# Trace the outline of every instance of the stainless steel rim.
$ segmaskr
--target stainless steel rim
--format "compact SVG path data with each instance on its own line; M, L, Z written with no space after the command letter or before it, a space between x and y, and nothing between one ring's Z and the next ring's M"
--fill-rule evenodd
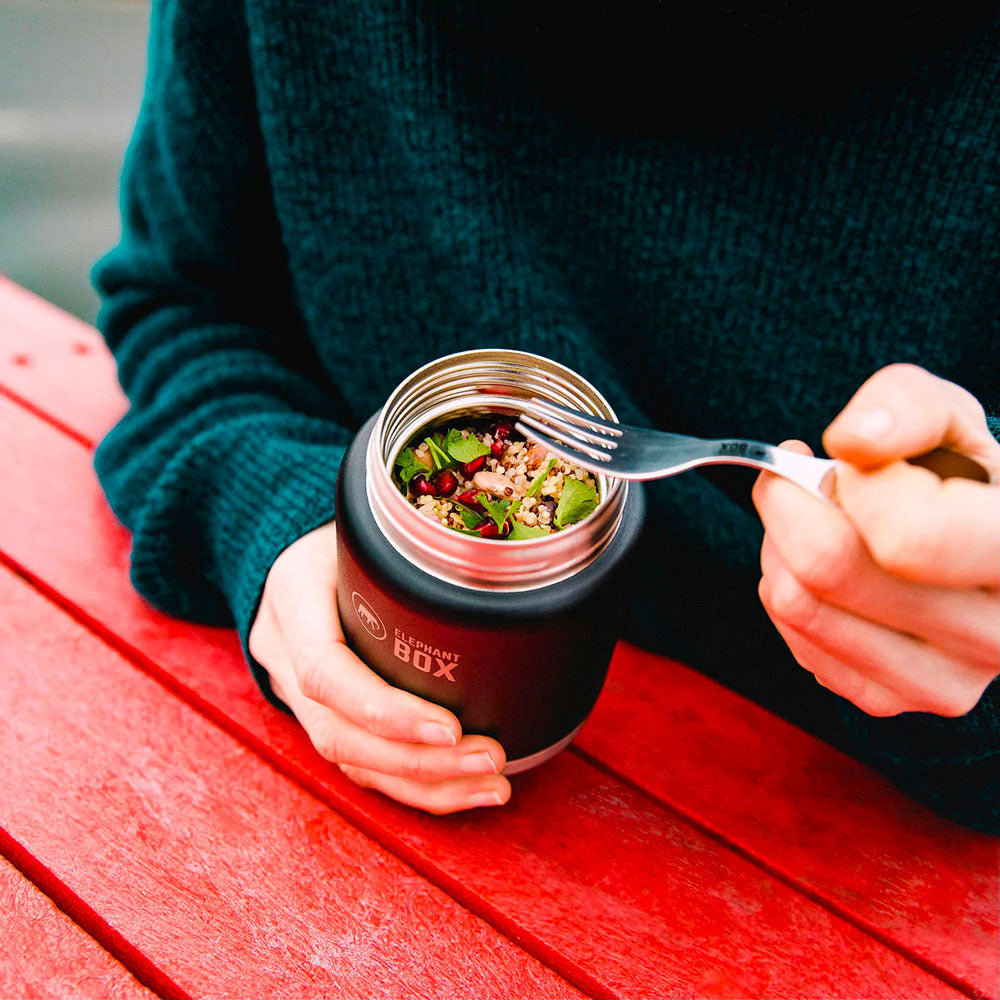
M401 495L391 478L392 464L399 451L421 427L445 417L510 412L490 401L491 393L528 399L534 395L615 421L614 410L594 386L573 371L546 358L526 352L498 349L484 349L453 354L427 364L401 383L389 397L373 429L366 456L367 494L373 517L390 544L413 565L452 584L476 590L521 591L547 586L574 575L594 560L608 546L618 528L629 486L624 481L598 476L601 498L597 510L587 519L547 538L516 542L488 540L460 534L422 515Z

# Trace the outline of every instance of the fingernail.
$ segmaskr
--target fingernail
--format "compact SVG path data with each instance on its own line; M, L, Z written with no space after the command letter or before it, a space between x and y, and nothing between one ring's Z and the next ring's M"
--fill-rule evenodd
M493 774L498 773L496 766L488 752L473 752L462 757L459 763L459 768L462 773L467 774Z
M457 739L453 731L441 723L425 722L418 727L417 736L419 741L430 745L451 747L457 745Z
M880 407L871 409L853 411L845 414L836 422L838 430L869 441L878 441L890 433L894 425L894 417L890 410Z
M481 792L472 796L469 800L469 807L478 807L482 806L491 807L500 806L504 804L503 800L498 792Z

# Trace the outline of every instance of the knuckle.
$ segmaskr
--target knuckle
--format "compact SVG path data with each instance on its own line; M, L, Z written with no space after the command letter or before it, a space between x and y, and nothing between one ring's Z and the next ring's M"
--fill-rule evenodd
M805 542L798 549L794 558L794 571L804 587L815 593L827 595L839 592L850 580L857 566L858 546L854 533L846 526L823 533L814 533L806 537Z
M898 714L903 709L887 690L876 684L865 676L853 672L841 678L836 691L868 716L883 718Z
M339 733L333 727L325 727L311 734L311 740L319 755L330 762L341 764L345 763L345 756L343 742Z
M939 543L937 533L929 529L921 515L905 506L905 501L901 501L893 515L879 518L869 528L866 534L866 542L873 558L882 568L896 575L907 576L934 563Z
M976 707L981 698L985 688L974 685L961 685L940 695L930 710L934 713L945 717L956 718L966 715Z
M361 713L361 717L366 728L374 732L380 732L386 728L389 714L384 704L379 701L369 700L362 705Z
M870 716L878 718L886 718L899 714L902 710L902 706L897 704L883 691L875 692L869 684L863 693L859 696L858 707Z
M364 770L341 763L337 766L347 779L360 787L373 787L373 783L369 778Z
M909 384L922 384L929 374L925 369L915 364L907 362L897 362L884 367L879 374L885 377L890 377Z
M771 611L775 617L799 631L808 631L818 611L818 601L788 573L782 573L772 586L771 593Z
M317 701L323 701L329 688L327 673L327 661L321 652L310 650L306 650L299 653L295 660L296 674L301 692L307 698Z
M248 650L252 658L259 663L263 663L266 654L264 650L265 644L262 638L260 624L255 624L251 629L248 638Z
M402 776L419 782L427 782L432 780L437 776L432 763L426 754L419 752L409 754L405 759L402 768Z

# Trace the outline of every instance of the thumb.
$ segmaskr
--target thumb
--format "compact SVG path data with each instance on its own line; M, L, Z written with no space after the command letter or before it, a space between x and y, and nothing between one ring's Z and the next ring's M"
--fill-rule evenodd
M982 406L965 390L914 365L896 364L882 369L868 379L827 429L823 438L824 447L830 455L862 468L872 468L923 454L944 446L976 460L990 469L997 466L997 445L988 428Z

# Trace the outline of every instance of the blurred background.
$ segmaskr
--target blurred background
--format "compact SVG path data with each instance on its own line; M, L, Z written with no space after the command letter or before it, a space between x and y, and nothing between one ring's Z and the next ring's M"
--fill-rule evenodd
M113 245L119 233L117 186L122 157L138 110L144 76L149 0L0 0L0 272L91 323L99 304L89 282L89 270L95 259Z

